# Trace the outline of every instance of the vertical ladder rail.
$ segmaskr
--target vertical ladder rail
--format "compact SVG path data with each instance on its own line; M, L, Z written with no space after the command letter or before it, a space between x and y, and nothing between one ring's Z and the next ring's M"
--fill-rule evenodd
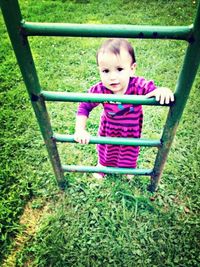
M57 147L56 143L53 137L53 133L49 118L44 99L41 96L41 89L31 52L28 40L21 30L21 26L22 18L18 2L17 0L1 0L1 7L3 15L7 28L9 35L20 69L28 92L31 100L32 105L42 133L53 168L58 183L61 188L65 187L64 173L62 169Z
M182 68L180 72L176 87L175 94L175 100L176 98L175 104L170 107L167 119L164 127L163 132L161 139L163 145L159 149L156 158L153 171L153 175L151 177L151 183L149 186L149 190L153 192L156 190L170 149L180 120L188 98L194 80L197 72L200 61L200 2L199 4L196 17L194 22L192 39L189 41Z

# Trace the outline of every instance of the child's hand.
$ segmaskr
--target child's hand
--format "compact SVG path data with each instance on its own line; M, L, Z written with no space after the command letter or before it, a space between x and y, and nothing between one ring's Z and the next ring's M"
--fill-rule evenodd
M90 139L90 134L85 130L78 130L80 131L76 131L74 135L74 140L79 143L82 144L88 144Z
M161 105L162 104L169 104L169 103L174 101L174 95L172 91L168 88L162 87L158 87L158 88L151 92L145 95L149 98L151 97L155 97L157 102L158 101L159 101Z

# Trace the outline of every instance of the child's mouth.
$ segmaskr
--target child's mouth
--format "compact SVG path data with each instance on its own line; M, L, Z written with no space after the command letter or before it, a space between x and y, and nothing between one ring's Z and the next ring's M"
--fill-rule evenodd
M110 85L110 86L115 87L116 87L120 84L118 83L113 83L111 84Z

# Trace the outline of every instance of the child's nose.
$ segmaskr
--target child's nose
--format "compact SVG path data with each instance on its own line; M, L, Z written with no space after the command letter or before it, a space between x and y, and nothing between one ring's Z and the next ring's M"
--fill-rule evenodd
M114 71L110 73L110 79L113 80L117 78L117 75L115 71Z

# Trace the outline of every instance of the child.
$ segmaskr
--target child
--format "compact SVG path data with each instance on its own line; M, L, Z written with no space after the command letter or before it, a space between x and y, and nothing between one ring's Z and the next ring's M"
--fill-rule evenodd
M170 89L156 87L153 81L147 81L142 77L134 76L136 65L134 50L129 42L123 39L109 39L103 43L97 53L97 63L102 81L94 85L89 89L89 93L129 95L145 95L148 97L156 97L156 100L162 104L174 101L174 96ZM142 105L108 103L103 103L103 111L99 128L98 136L115 137L140 138L141 134L143 118ZM130 146L103 144L97 144L98 158L98 166L113 167L136 168L138 155L139 155L139 146ZM82 102L79 106L76 119L75 135L75 141L84 144L88 144L90 139L90 135L86 130L86 121L92 109L99 105L99 103L92 103ZM102 179L104 175L103 173L97 173L93 176L98 179Z

